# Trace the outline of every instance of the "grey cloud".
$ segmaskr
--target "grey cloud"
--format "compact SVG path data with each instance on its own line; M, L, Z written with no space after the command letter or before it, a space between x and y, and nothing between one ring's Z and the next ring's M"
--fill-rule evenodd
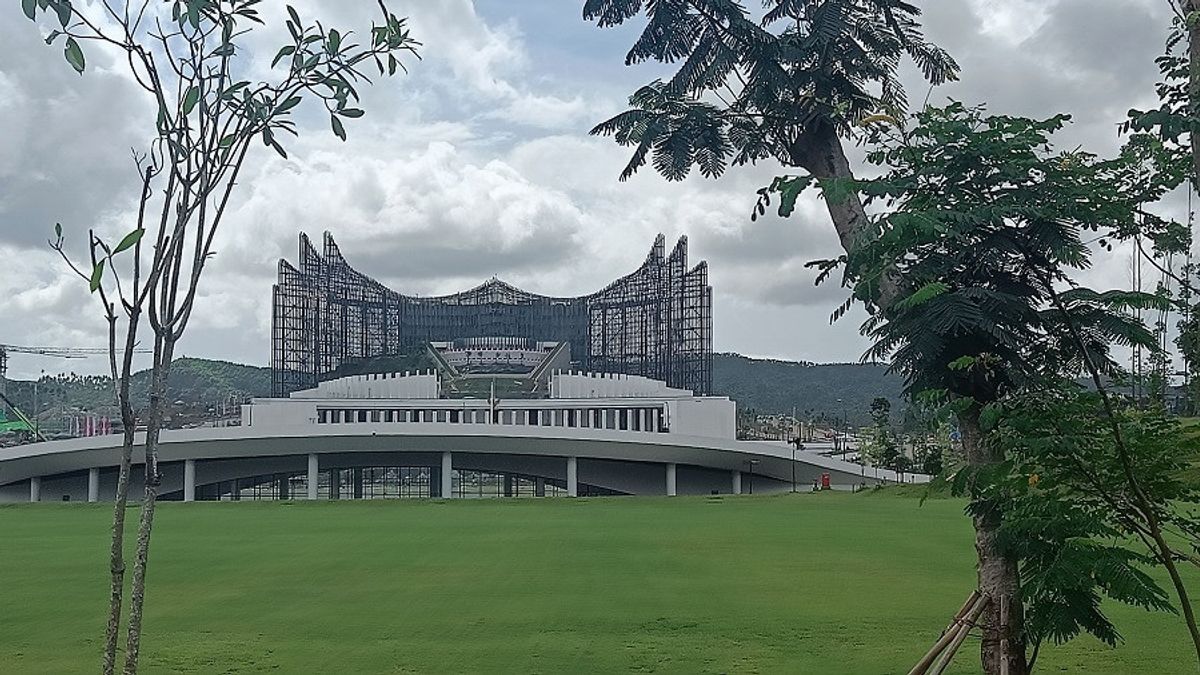
M0 22L0 90L5 94L0 106L0 212L0 240L24 247L44 247L54 222L62 222L69 231L82 231L95 226L125 205L132 196L130 176L136 176L129 149L140 146L147 139L136 131L145 122L142 96L128 80L105 70L111 61L102 49L88 47L89 70L82 77L74 72L61 56L61 44L49 47L42 42L40 29L10 7L6 18Z
M791 218L748 219L755 191L784 169L769 165L736 169L717 182L698 178L670 185L647 171L625 184L615 180L629 153L606 139L587 138L586 127L622 106L624 97L659 71L621 66L633 32L600 31L580 19L578 2L510 3L496 0L448 0L396 8L413 14L413 31L426 45L411 74L363 89L366 117L349 126L349 143L331 138L326 117L302 106L302 137L290 147L291 161L258 154L250 164L203 285L195 320L181 348L186 354L267 363L270 291L277 258L295 259L296 233L332 231L351 264L402 292L439 293L460 290L495 275L535 292L569 295L591 292L639 265L656 233L689 236L692 261L708 259L714 292L716 348L766 356L815 360L855 360L866 344L857 334L859 313L828 326L828 315L846 296L835 280L816 288L805 262L841 253L823 205L807 197ZM104 56L88 54L93 67L81 78L62 62L60 48L47 48L34 28L10 7L0 29L0 126L20 133L0 136L0 253L22 261L0 267L0 290L6 293L4 341L95 345L101 327L85 289L62 278L62 268L44 249L51 223L82 224L120 219L130 205L128 147L142 141L144 102L126 80L103 70ZM980 0L926 3L927 32L963 63L963 81L934 91L932 101L987 102L994 112L1042 116L1071 111L1077 120L1062 140L1105 153L1118 145L1115 128L1125 109L1153 98L1154 65L1169 23L1159 0L1062 0L1036 5L1039 24L1017 38L984 31ZM341 27L362 26L372 18L374 4L296 0L301 13ZM1125 277L1124 257L1101 255L1088 279L1119 284ZM914 72L905 72L911 99L918 105L927 91ZM281 29L256 39L258 51L282 38ZM1010 0L991 0L994 7L1015 6ZM1182 211L1177 195L1166 208Z

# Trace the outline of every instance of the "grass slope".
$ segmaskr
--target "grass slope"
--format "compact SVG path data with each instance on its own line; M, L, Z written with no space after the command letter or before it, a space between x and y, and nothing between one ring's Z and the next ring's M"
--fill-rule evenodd
M874 495L808 495L767 497L514 500L475 502L200 503L160 505L151 564L143 665L145 672L750 672L893 673L906 671L934 640L973 584L971 531L958 502ZM7 673L93 672L98 664L106 593L107 505L23 505L0 508L0 580L0 662ZM1112 611L1130 643L1113 651L1087 639L1044 651L1038 669L1093 673L1186 672L1192 667L1184 626L1175 618L1118 607ZM977 641L966 643L953 673L977 672Z

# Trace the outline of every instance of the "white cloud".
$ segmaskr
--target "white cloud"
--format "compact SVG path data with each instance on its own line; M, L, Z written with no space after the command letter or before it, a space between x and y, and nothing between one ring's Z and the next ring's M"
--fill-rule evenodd
M577 3L565 3L552 36L533 18L484 21L474 6L488 4L498 16L510 8L500 0L443 0L393 8L411 14L412 34L424 43L421 62L409 61L411 73L362 90L367 116L348 125L350 141L338 142L311 106L301 107L302 138L290 145L286 162L262 149L246 168L181 352L265 364L269 360L270 294L277 258L295 259L296 233L332 231L350 262L400 291L425 294L457 291L495 274L533 291L563 295L588 293L638 266L659 231L671 239L688 234L692 261L708 258L715 298L715 348L770 357L851 361L863 351L856 314L829 327L828 314L846 297L835 281L814 289L806 262L840 253L822 204L803 198L792 218L748 220L756 190L781 171L775 166L736 168L718 182L695 177L672 185L646 170L624 184L615 180L629 155L609 139L585 136L590 125L621 108L630 72L621 67L625 47L578 60L589 68L565 72L530 56L532 47L551 40L559 51L597 30L579 19ZM44 248L52 222L119 232L128 221L131 188L128 149L144 136L146 103L126 78L109 72L100 53L94 60L98 68L79 78L20 16L0 24L0 129L0 177L0 291L5 299L2 342L95 346L104 340L93 299ZM931 37L951 50L964 66L963 81L935 92L932 100L988 101L995 112L1040 115L1078 113L1067 140L1104 151L1117 145L1114 126L1123 110L1153 96L1154 57L1160 51L1167 20L1162 8L1148 0L993 0L959 0L925 8ZM376 10L374 3L297 0L300 13L343 28L368 26ZM264 8L273 27L254 40L257 73L263 77L275 43L283 38L281 6ZM1086 278L1100 285L1124 284L1126 257L1105 254ZM49 363L13 357L14 376L27 376ZM919 103L926 89L910 76L910 96ZM1100 57L1114 43L1121 51L1118 64ZM1086 19L1087 30L1071 31L1071 26Z

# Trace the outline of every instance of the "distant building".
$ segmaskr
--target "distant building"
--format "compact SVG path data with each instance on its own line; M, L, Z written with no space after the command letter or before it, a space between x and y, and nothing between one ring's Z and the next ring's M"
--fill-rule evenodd
M568 344L572 369L591 372L643 376L703 395L712 392L712 293L704 261L688 269L686 236L667 255L663 235L659 235L641 267L589 296L553 297L528 293L496 279L469 290L447 296L421 297L396 293L348 266L332 237L326 232L323 255L318 253L305 234L301 234L297 267L281 259L273 292L272 343L273 396L285 396L339 375L345 364L405 353L424 344L474 340L512 340L527 345L552 342Z

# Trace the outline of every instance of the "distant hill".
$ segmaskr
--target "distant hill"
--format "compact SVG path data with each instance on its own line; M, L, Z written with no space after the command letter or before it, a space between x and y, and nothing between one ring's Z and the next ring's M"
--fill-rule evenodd
M885 374L885 366L870 364L817 364L752 358L730 353L714 354L714 393L731 397L743 408L765 413L790 413L793 407L805 418L840 419L843 413L842 399L851 424L865 424L870 401L881 395L891 400L895 413L901 409L899 378ZM251 397L271 395L270 368L195 358L181 358L174 363L168 389L169 402L182 401L187 407L210 406ZM45 377L38 388L39 406L43 411L66 409L110 413L113 405L112 387L106 376L59 375ZM13 380L8 383L9 397L24 410L33 410L33 382ZM148 371L135 373L133 389L140 404L145 404L149 382ZM425 367L429 364L405 361L398 369ZM362 370L348 367L346 375Z
M222 361L193 358L181 358L174 362L168 385L168 402L182 401L186 406L205 406L271 394L270 368L245 365ZM43 411L64 409L113 414L115 407L115 398L111 381L107 376L63 374L43 377L37 388L38 407ZM8 397L21 409L29 411L34 407L34 383L30 381L9 380L8 385ZM139 406L147 403L149 388L149 371L141 371L134 374L131 386Z
M800 418L841 419L843 412L843 400L845 413L852 425L865 423L869 420L868 411L870 403L875 397L885 397L891 401L894 421L899 419L898 413L903 407L901 398L902 382L898 376L887 374L885 365L848 363L840 364L820 364L753 358L731 353L714 354L713 390L715 394L728 396L738 402L740 407L751 408L763 413L791 413L794 406Z

